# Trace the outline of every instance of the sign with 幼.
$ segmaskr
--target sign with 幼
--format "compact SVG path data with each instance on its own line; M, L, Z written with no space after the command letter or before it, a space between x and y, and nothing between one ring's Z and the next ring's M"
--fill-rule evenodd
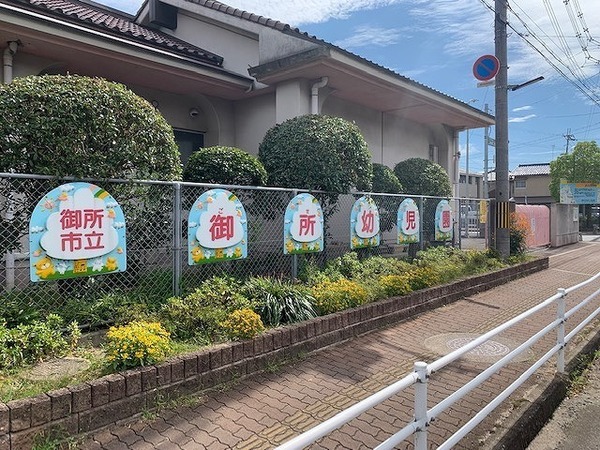
M324 224L322 209L318 200L310 194L306 193L302 193L295 196L289 203L286 209L284 217L284 254L299 254L321 252L324 247L324 232L323 228Z
M453 224L452 209L448 201L446 200L441 200L438 204L435 215L435 241L448 241L452 239Z
M126 230L124 216L120 206L108 192L92 183L74 182L59 186L45 195L38 203L31 216L29 227L30 261L30 279L34 282L98 275L108 273L126 271Z
M420 217L419 210L413 199L407 197L400 205L398 210L397 219L398 236L397 243L402 245L403 244L418 243L420 239Z
M188 219L188 264L193 265L247 258L247 219L245 210L239 199L232 193L223 189L213 189L203 193L194 203L190 211Z
M352 207L350 220L351 230L350 236L351 244L351 249L375 247L380 246L380 219L377 206L372 198L368 196L363 196L356 201Z

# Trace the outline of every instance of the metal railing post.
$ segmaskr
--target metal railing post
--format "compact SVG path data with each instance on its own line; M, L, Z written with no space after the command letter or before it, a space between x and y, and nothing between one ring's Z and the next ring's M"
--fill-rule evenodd
M414 408L415 418L415 422L423 421L427 422L427 396L428 384L427 364L424 362L416 362L414 365L414 371L418 374L418 379L415 385ZM414 440L414 446L415 450L427 450L427 432L426 425L418 428L417 429Z
M297 253L292 255L291 268L291 275L293 280L296 280L298 276L298 257ZM292 192L292 198L296 197L297 194L298 196L298 191L294 189Z
M424 201L423 196L419 197L419 215L420 219L419 222L419 244L420 250L424 250L424 231L423 224L425 215L424 206Z
M566 289L560 287L557 291L560 296L557 300L557 319L561 321L557 328L557 345L561 348L557 353L557 370L560 374L565 372L565 320L565 314L566 304L565 300L566 294Z
M181 185L178 181L173 184L173 281L173 296L179 296L180 292L180 284L182 268L181 260L182 244L182 234L181 211L182 206L181 195Z

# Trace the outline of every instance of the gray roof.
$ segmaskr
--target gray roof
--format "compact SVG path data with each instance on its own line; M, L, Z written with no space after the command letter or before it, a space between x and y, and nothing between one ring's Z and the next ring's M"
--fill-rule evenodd
M510 173L513 176L531 176L550 175L550 163L542 163L540 164L522 164L520 165Z

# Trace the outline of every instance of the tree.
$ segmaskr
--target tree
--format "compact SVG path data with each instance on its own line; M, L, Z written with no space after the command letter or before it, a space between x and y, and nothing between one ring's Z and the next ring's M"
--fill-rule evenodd
M400 162L394 168L394 172L404 188L405 192L414 195L436 196L445 197L450 196L452 192L450 181L447 173L442 166L432 161L420 158L411 158Z
M306 115L293 118L275 126L268 131L259 147L259 158L267 171L269 185L274 186L322 190L338 193L347 193L353 186L359 190L371 190L372 170L371 157L366 143L357 126L341 118L318 115Z
M390 168L382 164L374 163L373 166L373 186L372 188L373 192L398 194L403 192L403 187L398 178Z
M261 186L266 184L267 174L261 162L255 157L238 148L215 146L201 149L193 153L190 157L183 171L183 180L188 181L205 183L256 186Z
M157 110L145 100L122 85L96 78L54 75L50 76L33 76L16 79L12 84L0 86L0 171L65 176L105 178L128 178L173 180L181 177L181 167L178 150L171 127Z
M563 179L570 183L586 182L595 183L600 183L600 148L595 141L579 142L575 147L571 153L562 155L558 157L550 163L550 192L555 201L560 201L560 180Z

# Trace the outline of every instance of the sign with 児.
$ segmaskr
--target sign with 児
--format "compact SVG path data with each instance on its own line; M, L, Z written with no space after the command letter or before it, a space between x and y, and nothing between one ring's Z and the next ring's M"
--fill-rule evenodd
M483 55L476 60L473 66L473 74L477 80L482 81L487 81L493 79L497 75L500 65L499 61L496 56L492 55Z
M59 186L45 195L38 203L31 216L29 231L29 241L31 253L30 279L34 282L95 275L126 271L125 219L120 206L108 192L92 183L74 182Z
M410 198L406 198L400 205L398 210L397 219L398 234L397 239L397 244L403 244L418 243L420 239L420 219L419 210L415 202Z

